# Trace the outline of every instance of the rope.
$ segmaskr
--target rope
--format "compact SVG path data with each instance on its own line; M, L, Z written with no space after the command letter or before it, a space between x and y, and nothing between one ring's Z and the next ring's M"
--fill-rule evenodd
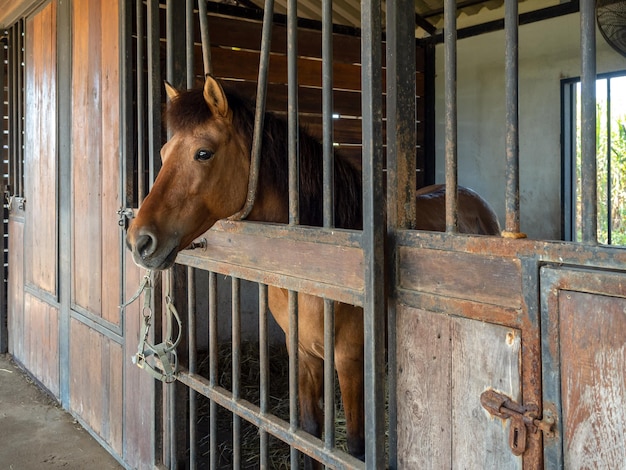
M150 328L152 324L153 310L153 290L152 273L149 269L144 276L135 294L119 308L124 309L144 294L144 301L142 310L143 322L141 329L140 337L136 354L132 356L132 362L149 373L155 378L168 384L175 381L178 368L178 359L176 349L181 339L182 331L182 322L169 293L169 285L165 296L166 310L166 330L164 342L154 345L149 341ZM176 340L172 342L172 317L176 320L178 331ZM147 360L152 357L152 361Z

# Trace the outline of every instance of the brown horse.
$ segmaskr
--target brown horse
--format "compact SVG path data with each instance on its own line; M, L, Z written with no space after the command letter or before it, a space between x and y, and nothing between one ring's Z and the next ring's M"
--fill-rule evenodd
M166 85L170 103L166 112L166 121L173 135L161 150L162 167L155 182L128 231L127 244L137 264L150 269L165 269L172 266L179 251L187 247L218 220L234 215L243 207L247 194L254 115L254 107L234 93L226 93L216 80L208 75L203 89L178 91ZM348 446L350 453L364 459L363 343L363 317L361 308L336 302L335 311L335 358L347 423ZM299 293L299 391L301 426L307 432L320 437L323 418L319 404L323 391L323 299ZM269 113L265 115L258 192L249 220L283 223L288 222L287 123ZM300 221L303 225L322 226L322 145L302 130L299 137L300 153ZM362 192L360 171L339 154L335 157L335 223L338 228L362 229ZM487 203L471 190L459 188L459 231L468 233L498 234L500 230L496 216ZM445 229L445 188L439 185L420 190L417 195L417 229L441 231ZM270 286L268 293L270 310L281 328L288 334L288 314L287 291Z

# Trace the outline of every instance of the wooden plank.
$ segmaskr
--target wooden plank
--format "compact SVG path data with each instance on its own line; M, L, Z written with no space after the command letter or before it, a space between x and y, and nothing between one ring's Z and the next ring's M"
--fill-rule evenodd
M121 257L119 253L123 234L117 222L117 211L120 206L119 194L120 190L120 114L119 29L118 1L101 0L101 28L102 108L101 113L102 135L100 144L102 148L101 205L101 220L100 224L102 233L101 258L107 261L102 263L102 273L100 281L102 285L102 318L120 326L121 318L119 309L120 297Z
M120 365L122 361L122 346L118 343L94 330L74 317L70 321L70 361L69 366L71 371L70 392L70 408L76 414L115 451L121 455L123 443L123 433L121 428L123 421L123 400L122 373L123 369Z
M122 361L124 373L124 383L123 419L124 425L124 460L130 468L150 468L154 460L154 446L156 414L155 403L155 381L152 376L132 364L130 358L136 351L140 338L140 332L142 320L141 308L142 302L135 302L126 308L124 313L125 321L123 322L125 343L124 354ZM126 256L125 282L127 297L131 296L137 289L145 272L134 265L131 254L127 251Z
M498 325L459 318L453 318L451 332L452 354L452 401L453 405L452 420L452 468L481 468L522 469L522 458L512 454L508 443L510 420L505 424L498 418L494 418L481 406L480 397L483 391L492 388L521 403L521 345L522 339L520 331Z
M248 224L219 221L214 227L203 235L207 242L207 249L190 252L182 252L178 255L177 262L207 269L214 269L213 263L218 262L225 263L233 269L240 267L265 274L264 282L274 285L281 285L281 276L292 277L308 281L301 285L304 292L321 295L317 290L329 286L338 286L359 296L363 289L363 254L360 247L348 241L353 232L338 230L322 231L318 229L300 228L296 231L291 231L285 226L266 224L255 224L257 230L264 228L263 232L255 234L254 229L246 228ZM261 281L255 278L250 280Z
M398 310L397 338L398 378L397 392L398 410L398 460L403 468L521 468L522 460L512 454L509 448L507 426L490 416L480 403L482 391L493 388L516 400L521 399L521 338L519 330L493 324L416 309L400 304Z
M52 2L26 22L25 48L26 61L30 66L26 68L25 91L25 132L28 137L24 143L25 196L27 201L24 241L26 246L37 247L37 251L27 249L24 267L26 281L55 296L57 287L57 212L56 202L57 198L56 176L57 172L56 127L56 3Z
M24 270L19 268L23 259L24 253L24 225L23 221L16 221L11 215L8 225L8 243L9 265L18 269L11 269L11 274L8 279L7 300L8 312L7 312L9 348L9 352L21 362L24 358Z
M621 468L626 460L626 412L626 339L624 335L626 328L626 299L607 295L561 290L558 296L560 351L564 440L563 444L565 468Z
M55 397L59 398L59 389L58 332L59 328L58 319L58 309L40 300L27 292L24 299L24 332L25 349L21 362L37 380L49 390Z
M397 363L398 445L398 461L400 468L440 469L451 468L452 427L450 410L452 409L451 396L451 322L449 317L399 305L397 321L398 342L397 347Z
M503 258L493 256L404 247L399 248L400 286L405 289L480 302L515 308L520 308L522 304L521 293L521 269L519 260L512 258Z

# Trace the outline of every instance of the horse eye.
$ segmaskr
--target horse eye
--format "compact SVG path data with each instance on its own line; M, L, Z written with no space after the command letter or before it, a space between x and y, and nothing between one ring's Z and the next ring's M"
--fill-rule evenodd
M213 157L214 153L214 152L205 149L201 149L196 152L194 159L197 161L206 161Z

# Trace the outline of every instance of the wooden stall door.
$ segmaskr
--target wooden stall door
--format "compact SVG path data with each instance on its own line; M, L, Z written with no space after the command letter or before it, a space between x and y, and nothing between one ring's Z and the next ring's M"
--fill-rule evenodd
M153 461L154 385L150 377L131 363L131 357L138 342L141 315L136 304L122 311L125 282L125 263L124 232L118 223L118 211L122 204L122 171L120 147L121 110L122 102L120 78L120 10L123 2L104 0L76 0L71 3L72 49L71 98L72 102L71 161L72 248L70 273L71 281L69 375L70 407L102 440L109 449L133 468L151 468ZM139 272L129 266L129 290L135 290L139 282Z
M555 403L555 409L560 411L559 440L546 443L546 465L551 468L558 466L570 469L597 468L623 468L626 458L626 344L626 274L600 270L546 267L542 269L542 318L545 323L543 357L544 361L545 403Z
M56 2L51 2L24 22L25 35L24 52L25 71L24 88L24 193L11 204L9 224L9 320L10 352L33 376L58 397L60 389L59 379L58 340L59 323L58 278L57 196L56 89L57 78L56 63Z

